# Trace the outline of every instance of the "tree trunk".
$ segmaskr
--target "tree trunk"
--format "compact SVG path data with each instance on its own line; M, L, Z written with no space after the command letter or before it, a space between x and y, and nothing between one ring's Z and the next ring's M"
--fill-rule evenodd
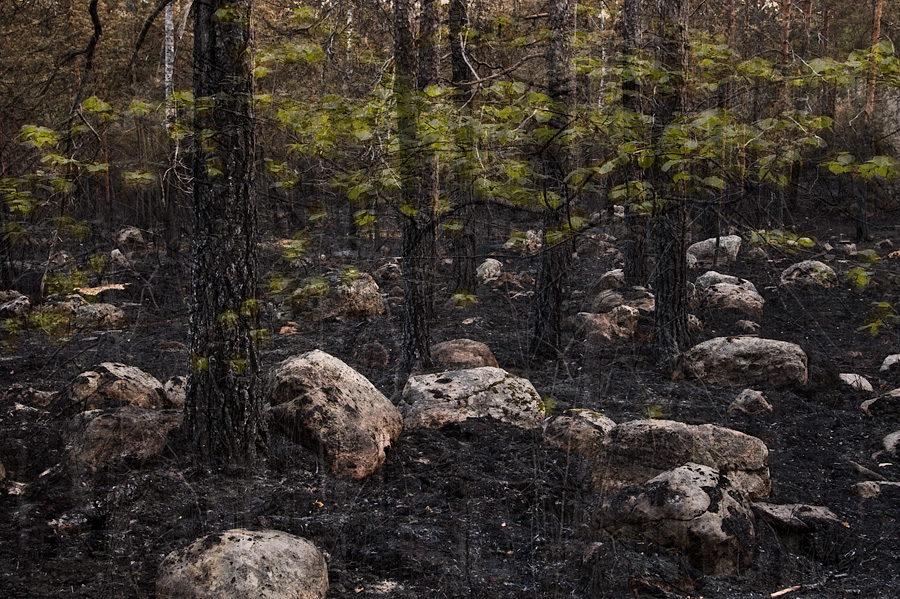
M188 380L184 424L198 458L206 464L253 465L265 454L266 430L262 397L258 387L259 364L251 333L258 308L256 297L256 210L253 193L254 153L254 127L252 111L252 80L250 72L250 23L252 0L210 0L196 3L194 27L195 146L193 168L192 302L190 320L191 373Z
M394 16L394 92L396 104L401 180L400 216L401 220L404 300L404 313L399 370L401 378L412 371L431 367L429 312L433 303L434 229L430 203L424 196L432 188L424 182L423 154L418 151L419 142L417 128L418 109L416 92L417 82L417 59L412 20L412 0L393 0Z
M624 275L626 286L645 286L649 278L649 267L647 249L647 218L633 208L634 201L629 192L626 196L624 220L626 234ZM642 42L644 24L643 13L643 0L625 0L623 8L623 60L627 70ZM624 107L636 113L643 112L640 87L635 75L628 75L622 83L623 101ZM642 172L633 159L624 169L625 185L642 178Z
M875 98L877 82L877 60L879 49L881 29L881 21L883 9L883 0L874 0L872 31L872 46L870 54L870 63L867 75L867 82L864 127L864 149L863 156L866 160L871 159L874 154L874 118ZM862 189L857 195L856 241L866 241L869 237L868 210L867 211L869 185L867 181L862 181Z
M475 207L468 203L472 194L472 179L463 160L457 160L458 166L454 170L455 185L451 197L454 207L463 206L455 212L458 228L451 236L452 270L452 292L474 294L477 285L476 270L476 238L473 226ZM464 42L465 28L468 24L467 7L466 0L451 0L449 10L449 23L452 84L456 87L455 100L461 120L466 112L465 107L471 98L471 86L464 85L469 81L469 70L466 64ZM459 152L468 158L473 138L471 132L461 124L457 129L457 137L456 141Z
M654 192L665 194L656 201L653 229L657 258L653 279L656 301L654 335L654 348L662 363L669 363L689 342L687 319L688 302L687 297L686 238L687 208L686 197L680 189L665 180L665 174L657 167L653 167ZM672 0L668 2L658 2L654 22L654 42L659 59L666 70L683 73L686 66L688 17L691 9L691 0ZM680 81L672 93L660 96L654 106L653 140L658 143L664 130L681 110L683 99Z
M569 235L566 227L570 213L570 197L566 179L570 169L570 148L565 136L575 98L575 80L570 66L572 55L570 39L574 32L574 0L551 0L549 7L549 28L552 33L547 53L548 95L554 104L554 115L548 123L550 128L559 132L544 148L545 192L546 213L544 221L543 243L535 291L533 313L533 328L530 349L531 356L558 354L561 349L560 336L562 292L571 263L574 236Z
M177 207L177 167L179 162L180 142L172 137L172 131L177 119L177 111L174 99L175 39L174 6L174 0L166 4L164 20L165 37L164 79L166 110L165 123L169 146L169 164L163 176L164 202L165 242L167 256L173 260L177 260L179 242L181 235L181 227Z

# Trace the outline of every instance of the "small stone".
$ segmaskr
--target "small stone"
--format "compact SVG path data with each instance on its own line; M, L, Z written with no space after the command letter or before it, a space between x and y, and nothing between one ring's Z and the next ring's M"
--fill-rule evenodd
M841 373L839 376L840 380L846 385L858 391L873 392L873 388L870 382L864 377L860 375L851 373Z
M891 354L886 357L882 363L880 370L882 372L887 372L896 369L900 363L900 354Z
M862 499L868 499L880 495L881 491L881 487L877 482L871 481L866 481L855 484L852 488L854 493Z
M899 430L885 436L883 440L883 446L888 453L895 457L900 457L900 440L900 430Z
M476 274L478 282L483 284L497 280L502 275L502 263L498 260L492 258L488 258L480 265L476 268Z
M766 399L763 393L753 389L748 388L743 390L727 409L728 413L735 412L741 412L746 414L755 415L772 412L773 408Z

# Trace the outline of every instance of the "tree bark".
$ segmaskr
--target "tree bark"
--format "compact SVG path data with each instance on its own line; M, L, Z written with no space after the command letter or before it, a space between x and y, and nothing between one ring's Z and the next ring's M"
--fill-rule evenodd
M554 355L561 351L560 334L563 289L571 262L574 238L566 227L570 213L570 196L566 179L570 169L570 149L565 137L565 129L569 126L575 98L575 79L571 69L572 50L570 39L574 32L574 0L551 0L549 7L549 28L552 33L547 51L548 95L554 105L554 116L548 121L549 127L559 133L544 147L545 193L545 213L543 242L535 291L533 313L533 327L530 349L531 356Z
M458 159L454 174L456 184L451 196L459 228L451 237L452 269L452 292L474 294L477 285L476 264L476 252L477 246L473 223L475 207L470 204L472 193L472 178L464 161ZM466 63L464 42L465 28L468 24L467 5L466 0L451 0L449 8L449 24L451 64L451 80L455 88L455 100L460 120L468 113L465 108L472 96L472 88L466 85L469 79L469 70ZM470 149L473 137L469 129L461 123L457 128L456 144L459 152L466 157L470 156Z
M877 82L877 62L881 33L881 21L883 9L883 0L874 0L872 31L872 46L870 54L870 63L867 76L865 114L864 123L864 149L863 156L866 160L871 159L874 154L874 118L875 98ZM857 196L856 241L864 241L869 238L868 207L868 197L869 185L867 181L863 181L861 189Z
M417 126L418 113L417 84L417 58L412 19L413 0L393 0L394 19L394 94L396 103L401 177L401 194L399 210L401 220L404 304L399 372L401 378L410 372L431 367L429 311L433 303L434 229L429 202L424 197L430 187L424 184L423 156L419 149Z
M624 275L626 286L642 286L647 284L649 277L649 261L647 253L647 218L633 209L630 192L626 197L624 221L626 230ZM625 0L623 8L623 59L627 71L643 41L644 20L643 15L643 0ZM643 112L640 86L635 75L631 74L622 83L622 100L625 108L636 113ZM623 168L626 185L642 177L641 170L633 159Z
M267 435L262 398L258 385L259 364L251 333L257 311L256 290L256 209L253 192L254 134L250 64L250 23L252 0L203 0L195 3L194 40L195 147L193 165L192 303L190 321L191 373L188 380L184 425L199 461L209 464L253 465L264 455Z
M686 257L687 205L685 196L678 187L664 180L665 176L657 166L653 171L655 193L664 193L656 200L653 228L657 258L653 279L654 290L656 294L656 308L654 314L654 347L661 362L668 363L689 343ZM683 73L686 67L688 38L687 30L691 4L690 0L657 1L654 17L654 44L660 61L668 71ZM653 133L656 144L684 103L680 80L672 92L660 96L654 104L654 120Z

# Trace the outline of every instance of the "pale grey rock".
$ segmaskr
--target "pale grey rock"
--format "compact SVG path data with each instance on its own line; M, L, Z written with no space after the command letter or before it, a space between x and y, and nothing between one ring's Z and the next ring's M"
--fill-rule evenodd
M96 370L83 372L75 377L61 392L56 401L56 409L65 414L73 414L83 411L128 406L155 409L173 407L160 381L151 375L135 367L118 363L104 362L97 366Z
M324 599L328 589L327 565L321 552L308 540L277 530L254 531L242 529L236 529L209 535L195 541L189 546L170 553L160 564L156 587L156 599L300 599Z
M92 474L124 459L142 461L151 459L161 454L165 447L169 432L181 425L183 418L183 411L137 408L128 406L110 410L93 410L79 413L67 424L63 436L66 443L65 464L73 473Z
M718 238L718 259L723 263L727 263L735 261L740 250L742 243L741 237L737 235L729 235ZM708 263L712 262L716 253L717 238L710 238L705 240L695 243L688 247L687 253L694 256L698 262L704 263Z
M594 314L583 312L577 314L575 318L576 331L582 337L609 342L616 338L628 338L633 336L637 329L640 312L635 308L625 305L619 305L608 313Z
M476 272L476 276L477 280L480 284L484 284L492 282L498 279L503 272L502 262L493 258L488 258L477 267Z
M739 489L735 488L729 479L712 468L696 463L688 463L658 475L640 486L629 487L606 499L592 519L593 526L605 530L616 537L639 538L680 552L696 567L709 574L732 574L750 566L755 559L756 539L753 514L750 506Z
M602 274L597 282L594 286L592 293L597 294L604 290L617 289L624 287L625 281L624 273L623 269L613 269Z
M484 367L410 377L402 393L402 410L407 428L440 428L451 423L464 421L470 418L488 417L525 428L537 427L545 418L541 397L529 381L498 368Z
M495 367L499 366L492 352L486 344L469 339L462 338L443 342L433 345L431 349L432 359L438 367L448 370L458 370L488 366Z
M25 318L31 310L30 301L28 297L14 290L0 291L0 318Z
M611 419L596 411L584 409L570 409L548 421L544 426L543 439L544 443L561 451L578 455L589 458L594 458L601 454L608 434L617 425Z
M356 478L368 476L381 466L386 458L385 449L401 435L403 423L402 416L395 406L367 379L340 360L320 350L315 350L283 361L269 375L266 393L270 401L273 422L288 437L311 450L319 452L331 474Z
M900 429L885 436L883 440L883 444L885 451L893 457L896 458L900 457Z
M819 528L825 523L836 523L840 525L841 521L829 508L822 506L814 506L803 504L776 504L764 502L757 502L752 504L753 511L764 520L779 529L794 532L811 532Z
M881 494L881 487L879 483L874 481L865 481L854 484L852 487L854 494L863 499L869 499L877 496Z
M760 439L734 430L709 424L693 425L667 420L637 420L619 424L607 432L602 453L595 459L592 474L592 486L595 492L606 493L629 485L640 484L663 472L689 462L695 462L715 469L730 478L733 484L752 500L766 498L772 489L768 465L768 449Z
M145 245L145 241L141 230L133 226L126 226L119 230L116 235L116 244L120 247L141 247Z
M176 376L169 379L164 385L164 391L172 407L180 409L184 406L186 398L186 390L187 378L184 376Z
M767 400L762 392L749 388L743 390L733 402L729 406L727 410L729 413L734 412L741 412L746 414L755 415L772 412L773 408Z
M887 393L872 399L863 402L860 407L868 416L895 418L900 417L900 388L891 390Z
M79 306L75 309L74 314L73 325L79 329L96 329L105 330L122 329L127 327L127 319L124 311L116 306L106 303L98 303Z
M361 318L384 313L385 308L380 289L374 279L368 273L360 273L351 280L343 279L338 275L333 274L326 277L328 287L311 292L307 287L302 287L291 294L290 301L293 313L313 321L318 321L330 318Z
M719 337L700 343L681 355L673 373L676 378L683 375L722 385L759 385L780 386L805 384L808 376L806 355L800 347L792 343L749 336Z
M781 286L790 286L802 288L829 288L834 286L837 282L837 278L833 269L829 266L820 261L812 260L807 260L791 265L782 272L780 279Z
M391 261L384 264L375 270L373 274L378 279L384 282L395 282L400 280L402 276L402 270L399 263Z
M763 309L765 302L761 295L747 281L748 285L737 285L726 283L719 283L706 288L701 293L701 307L710 310L728 310L743 314L752 318L761 318L763 314Z
M842 373L838 375L841 382L855 390L868 392L872 392L873 388L870 382L864 377L860 375L851 373Z
M886 357L883 361L880 367L880 372L888 372L894 370L900 370L900 354L891 354Z

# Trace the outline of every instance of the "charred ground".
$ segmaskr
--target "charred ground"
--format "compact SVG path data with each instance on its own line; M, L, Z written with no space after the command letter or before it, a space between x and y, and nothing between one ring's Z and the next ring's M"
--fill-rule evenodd
M900 586L900 488L863 501L851 489L860 479L850 460L900 481L900 469L880 452L883 436L898 428L898 423L870 418L858 408L869 395L841 386L836 373L853 372L869 377L879 394L900 386L900 375L878 372L884 356L897 352L898 331L885 325L876 337L859 330L877 302L895 300L900 265L881 248L875 283L859 290L844 283L825 291L791 292L777 286L778 274L791 263L825 252L821 248L794 255L769 247L766 258L718 269L753 281L767 302L759 335L799 343L810 356L810 382L800 389L764 389L775 412L760 417L727 412L738 391L690 380L675 382L654 361L645 322L635 340L589 348L567 327L568 346L559 360L531 364L526 358L531 307L527 275L533 275L537 259L497 249L494 253L518 279L479 289L476 303L462 310L446 299L438 304L433 341L467 337L489 344L501 366L532 381L542 395L554 397L558 411L572 406L596 409L618 422L654 415L695 424L714 423L755 435L769 446L774 502L822 505L831 508L845 524L788 540L760 523L758 559L738 576L704 577L680 556L650 544L610 538L587 527L598 498L589 494L584 460L540 444L540 434L488 420L469 421L440 430L408 430L391 449L384 468L358 483L326 475L315 457L273 434L267 468L242 474L201 470L172 452L151 463L124 462L82 485L55 468L65 450L59 434L64 424L24 390L58 391L75 375L107 360L141 367L161 380L187 372L187 271L146 249L132 272L118 272L118 280L132 284L111 301L125 307L131 325L123 331L75 332L58 339L27 330L9 339L0 361L0 386L8 389L0 406L0 458L17 493L0 493L0 595L10 598L83 597L153 597L157 566L166 554L207 533L238 527L277 529L309 538L327 555L332 597L764 597L784 587L808 585L786 596L843 597L891 597ZM292 321L291 330L268 309L272 340L263 350L264 370L289 356L319 347L354 366L388 396L394 396L400 297L388 288L387 314L360 320ZM575 315L599 275L618 264L601 227L585 232L568 289L567 314ZM316 258L290 267L305 275L350 264L369 272L393 254L391 246L341 247L342 236L320 237L314 246ZM358 348L378 341L392 357L386 367L364 363ZM823 223L808 223L807 231L823 243L846 232ZM727 321L718 323L699 314L707 326L702 337L735 333ZM900 247L900 235L891 227L878 235ZM271 253L265 268L289 268Z

